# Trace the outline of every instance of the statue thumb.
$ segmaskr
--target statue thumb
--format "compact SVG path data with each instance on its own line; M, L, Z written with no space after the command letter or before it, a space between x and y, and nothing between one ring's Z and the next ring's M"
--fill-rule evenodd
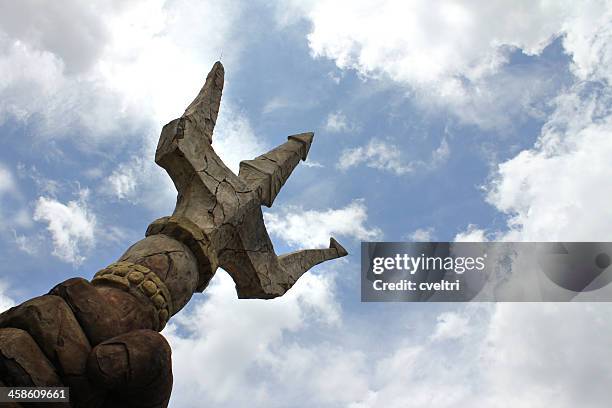
M172 387L171 349L164 337L157 332L150 330L135 330L110 339L101 343L92 349L87 362L87 374L93 384L111 392L114 401L107 401L105 407L115 407L119 406L157 408L167 407Z

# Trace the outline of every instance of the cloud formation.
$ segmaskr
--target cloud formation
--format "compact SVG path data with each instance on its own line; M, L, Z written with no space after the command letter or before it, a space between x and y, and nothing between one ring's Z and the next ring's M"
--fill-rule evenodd
M419 228L415 230L406 236L407 241L422 242L426 242L430 241L434 239L435 231L433 227L426 228Z
M4 312L6 310L15 305L15 303L13 299L6 293L7 291L7 287L5 283L0 281L0 313Z
M609 89L583 97L577 88L560 96L556 100L556 111L544 127L536 145L500 165L489 188L488 201L508 216L508 230L503 239L534 241L542 240L593 241L610 241L612 227L612 209L605 204L612 198L612 189L605 187L612 176L610 157L612 153L612 142L609 137L612 132L612 94Z
M436 149L432 151L429 160L416 159L412 160L408 160L404 157L402 149L395 145L385 141L377 139L372 139L364 146L360 146L343 150L340 156L337 166L339 169L344 170L363 164L370 168L390 172L399 176L411 173L420 169L427 170L431 170L444 163L449 157L451 152L450 147L446 139L442 139L441 143Z
M224 38L229 35L236 17L241 15L235 1L224 2L181 0L170 3L160 0L135 0L127 2L90 1L86 2L70 1L70 5L27 0L18 4L4 4L0 19L0 99L0 124L10 119L33 125L38 137L56 138L80 136L73 141L83 149L102 142L124 143L125 134L152 132L148 137L155 138L161 122L168 121L180 115L193 96L193 90L200 88L211 63L218 58ZM225 53L225 62L230 64L240 51L240 43L235 41L231 51ZM197 52L192 51L197 43Z
M432 3L427 1L396 2L387 0L371 1L336 1L317 0L308 2L287 2L277 8L278 21L285 25L305 18L313 26L307 37L312 56L330 59L341 69L353 69L364 77L387 78L409 87L414 100L426 106L432 103L434 108L446 107L464 122L476 124L485 128L503 128L509 126L522 115L539 115L542 108L539 104L541 98L551 94L551 72L536 70L506 69L510 54L517 50L528 56L538 55L556 38L561 38L565 51L573 57L572 69L581 75L602 68L590 58L591 45L604 49L606 42L600 39L594 45L587 42L595 28L605 26L610 7L605 1L596 0L577 3L570 1L504 1L493 4L483 0Z
M333 295L334 280L328 275L305 274L285 296L271 301L237 299L233 280L225 273L220 270L207 290L207 301L196 301L191 310L174 318L164 332L173 347L173 363L175 375L175 383L171 406L192 407L212 404L218 406L284 406L290 394L297 392L286 379L285 375L296 369L300 359L311 368L315 362L305 355L299 356L298 344L291 341L293 361L283 361L278 353L287 353L287 337L307 331L313 324L319 327L333 327L339 323L339 306ZM277 398L279 394L283 394L282 399Z
M362 146L346 149L341 153L337 167L343 171L363 163L368 167L391 172L397 175L403 175L414 171L413 165L405 161L403 157L402 152L398 147L381 140L371 139L366 146Z
M593 15L591 20L579 20L563 41L572 53L572 65L575 76L575 83L556 97L553 102L554 109L542 128L537 141L532 148L525 150L498 166L487 188L487 201L507 216L507 231L489 231L497 239L520 241L609 241L612 228L612 210L606 204L612 197L612 189L605 187L612 174L612 167L609 158L612 151L612 143L609 136L612 132L612 70L608 63L612 58L612 33L609 28L612 23L612 9L601 15Z
M285 407L288 403L297 408L315 406L325 408L344 406L354 408L453 407L462 406L504 408L508 406L530 408L553 405L565 408L581 405L597 408L606 407L611 395L608 384L612 374L601 357L607 355L612 333L607 317L610 307L571 304L469 305L436 314L434 326L424 326L410 337L405 330L395 331L385 327L388 321L371 321L363 327L345 319L334 295L333 275L306 274L285 297L272 301L237 301L232 280L224 274L215 278L206 301L198 301L193 309L175 319L164 333L172 344L176 381L171 406L190 408L208 404L220 407ZM402 324L403 312L390 319L396 326ZM560 338L566 346L561 349L550 344ZM559 325L559 315L572 324Z
M291 206L284 206L280 211L266 212L264 218L267 229L272 236L280 238L293 247L308 248L326 247L329 243L329 238L333 236L338 239L343 236L358 240L374 240L382 237L382 230L367 225L367 208L363 200L355 200L344 207L336 209L316 210L307 210L301 207Z
M0 195L14 190L15 186L14 178L11 172L0 163Z
M65 204L53 198L41 197L37 201L33 217L35 221L47 223L47 230L51 236L53 248L53 255L76 266L80 265L85 259L85 253L92 248L95 242L96 217L88 207L87 201L89 190L80 190L78 200L72 200Z
M343 112L339 110L340 111L333 112L328 115L325 126L325 130L332 133L346 132L352 130L353 128L349 123L347 117Z

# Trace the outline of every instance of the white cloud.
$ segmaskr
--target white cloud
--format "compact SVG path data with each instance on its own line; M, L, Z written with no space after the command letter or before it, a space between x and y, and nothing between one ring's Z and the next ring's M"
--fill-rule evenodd
M77 266L85 260L84 252L92 248L95 242L94 238L96 225L96 217L87 206L88 190L80 190L79 199L70 201L66 205L52 198L40 197L37 201L34 214L34 220L47 223L47 229L51 235L53 246L53 255L64 261Z
M18 234L16 230L13 230L13 241L17 248L31 256L35 256L41 252L43 247L46 240L43 234L33 235L28 235Z
M348 149L346 149L342 152L337 165L339 169L345 170L363 163L368 167L376 169L389 171L399 175L403 175L414 170L413 165L406 162L402 156L402 151L398 147L383 141L372 139L367 145Z
M344 76L344 71L334 72L332 71L327 74L328 78L332 80L335 84L339 84L342 79Z
M325 408L344 406L353 408L454 407L461 406L502 408L509 405L520 408L532 408L551 405L567 408L579 405L597 408L607 407L611 393L608 386L612 371L606 363L612 332L609 322L610 308L605 305L549 304L526 304L470 305L439 313L431 325L422 326L417 334L408 335L399 314L386 322L370 321L364 326L343 318L335 300L333 278L307 273L286 296L272 301L236 300L232 279L223 274L215 279L206 298L173 319L165 332L174 350L175 384L171 405L188 408L206 405L221 407L248 406L254 407L315 406ZM560 315L567 324L558 324ZM389 330L385 336L379 336L382 330ZM393 330L385 326L392 322ZM414 324L416 319L405 317Z
M143 166L143 160L137 157L133 157L133 160L130 165L122 164L115 170L112 173L107 179L109 191L119 199L122 200L127 199L135 194L137 186L140 184L136 180L138 172L136 169Z
M355 128L351 125L350 125L345 114L341 111L337 111L329 114L327 118L325 126L325 130L332 133L347 132L352 130Z
M101 78L93 76L89 77L84 74L66 75L64 61L50 51L41 50L28 43L11 38L0 32L0 48L4 50L0 56L0 95L2 96L0 106L0 124L11 118L25 122L29 122L37 126L35 134L48 137L74 136L76 130L81 129L84 137L76 138L74 143L80 146L85 142L99 141L100 137L111 136L123 125L126 132L135 126L125 120L127 115L126 109L121 109L121 96L101 84ZM140 118L134 114L135 119Z
M36 185L38 194L52 196L56 196L63 187L63 183L57 181L46 177L39 171L35 165L30 166L28 169L24 163L20 163L17 165L18 175L21 178L28 178L32 180Z
M543 127L538 139L533 148L522 151L513 158L499 165L487 187L487 201L507 216L507 230L492 232L498 239L520 241L609 241L612 224L612 210L606 204L612 197L609 189L604 187L612 175L612 166L609 160L612 148L609 136L612 131L612 92L609 86L612 79L612 71L604 64L612 57L612 48L601 48L601 41L606 37L608 45L612 40L612 34L608 28L596 27L591 30L592 39L581 38L582 43L592 45L588 63L593 65L593 69L587 71L584 61L576 62L578 81L554 100L554 110Z
M29 209L21 208L16 211L13 215L13 219L15 226L22 228L31 228L34 224L31 213Z
M612 149L609 136L612 132L612 94L610 87L612 77L609 62L612 55L610 25L605 26L597 22L611 18L607 13L594 13L591 17L575 20L563 41L572 56L576 83L557 97L554 102L554 111L545 124L535 145L499 165L488 188L487 200L508 217L506 230L487 232L471 224L466 233L458 235L457 240L479 240L489 235L498 240L523 241L609 241L612 224L612 212L607 204L612 197L611 189L606 188L612 175L612 166L609 159ZM612 372L604 362L609 354L607 345L612 337L609 304L570 303L502 304L493 309L481 353L488 375L480 384L490 393L481 399L481 405L495 407L581 406L602 407L609 403L612 394L608 386Z
M11 172L0 163L0 195L9 192L14 191L15 187L15 183L14 178Z
M607 363L609 352L608 345L612 338L612 333L609 316L612 311L608 304L581 304L559 303L517 304L499 303L494 310L481 346L481 354L486 364L488 374L481 386L490 394L481 406L502 407L511 406L521 408L547 406L568 408L577 406L604 407L609 403L612 393L608 385L612 379L612 371Z
M269 114L276 111L288 108L294 105L294 102L290 101L284 96L275 96L265 103L262 109L262 114Z
M0 281L0 314L11 307L15 306L15 302L11 297L6 294L7 290L7 285L2 281Z
M612 224L612 209L606 204L612 197L610 189L605 187L612 176L612 167L609 158L612 153L612 142L609 136L612 132L612 93L607 91L603 94L582 98L574 92L558 97L556 112L544 127L537 144L533 149L523 151L511 160L501 164L489 188L488 201L501 211L509 216L506 239L534 241L543 240L559 240L610 241Z
M431 154L431 158L428 160L414 159L416 160L406 160L403 156L402 149L394 145L381 140L371 139L367 145L353 148L349 148L342 151L337 167L342 170L346 170L357 165L364 164L368 167L380 170L391 172L399 176L413 172L418 169L431 170L443 164L449 157L451 152L450 147L445 137L436 149Z
M285 25L305 17L313 26L307 40L313 56L329 58L341 69L353 69L368 78L386 76L411 88L416 100L435 107L448 106L460 119L486 127L504 127L513 121L507 117L526 113L542 97L549 93L550 73L533 71L509 71L505 70L509 53L517 48L527 55L538 55L554 38L562 36L565 49L573 58L575 71L581 73L602 69L610 64L599 65L592 60L590 52L594 47L584 38L591 38L592 31L607 25L610 6L608 2L596 0L577 3L572 1L519 1L491 3L483 0L464 2L445 1L434 4L427 1L396 2L390 0L368 1L321 1L287 2L277 7L278 21ZM606 39L600 38L593 44L601 49L606 47Z
M609 2L599 2L600 7L584 7L581 12L573 14L565 23L564 29L565 35L563 43L566 50L572 57L572 70L575 76L582 80L592 80L596 78L607 80L608 84L612 83L612 53L610 49L610 23L612 19L612 8Z
M456 407L461 406L503 408L507 407L530 408L545 406L573 407L582 406L597 408L607 406L612 393L607 385L612 373L602 356L607 354L607 345L612 337L608 316L610 312L609 305L541 304L498 304L493 307L471 306L460 312L443 312L437 317L438 323L427 341L399 344L371 363L367 380L369 388L368 398L354 403L353 407L373 408L386 407ZM453 326L454 331L439 328ZM560 317L565 323L559 325Z
M203 405L228 406L285 406L278 398L279 392L286 396L297 391L283 374L283 369L288 373L299 367L300 357L310 370L314 361L309 361L308 353L300 355L295 349L300 344L287 340L287 336L304 332L313 325L320 328L331 328L338 324L340 308L333 295L334 282L332 276L305 274L285 296L270 301L237 299L233 282L228 275L220 271L207 290L207 300L196 302L192 309L175 317L164 333L168 338L173 348L173 362L175 381L172 406L195 407ZM289 353L293 357L291 362L280 359L279 354Z
M286 296L271 301L251 300L236 300L233 282L225 273L217 276L208 290L206 300L197 302L192 309L182 313L173 319L164 333L172 344L175 380L171 405L188 408L209 405L220 407L250 406L257 407L314 406L328 408L341 406L354 407L386 407L425 406L450 407L469 396L469 390L459 378L471 369L467 364L448 364L453 352L442 349L435 353L436 342L412 340L401 331L396 336L369 336L382 326L372 321L372 326L358 327L342 320L334 291L333 276L308 273L302 277ZM479 361L468 357L477 353L481 338L470 356L454 355L455 360L463 363ZM448 332L436 340L463 341ZM476 338L483 331L481 327L473 330L461 329ZM312 333L325 333L320 338ZM387 349L382 345L397 344ZM444 319L453 320L449 313Z
M311 160L303 162L302 161L301 165L311 168L322 168L326 167L321 163L316 161L309 161Z
M36 134L54 138L79 136L74 142L81 147L101 142L125 143L124 135L149 129L154 139L160 124L179 116L199 88L212 62L217 58L241 11L235 1L223 2L180 0L169 3L162 0L137 0L128 2L85 2L70 1L70 5L29 1L4 7L0 34L0 95L0 123L11 117L37 125ZM233 40L231 49L225 52L224 62L231 65L241 50L240 42Z
M29 44L34 48L40 50L47 50L60 58L64 62L67 69L74 72L81 72L88 69L95 61L101 52L109 36L108 29L100 17L116 11L121 7L122 2L89 2L86 6L75 0L69 0L61 4L57 3L43 4L39 1L33 0L24 0L13 4L3 3L0 7L0 24L5 34L20 42Z
M9 204L10 201L15 201L21 204L22 194L18 186L13 172L0 161L0 220L5 227L5 231L0 232L0 235L6 232L7 229L17 226L26 227L32 223L28 213L24 208L12 209Z
M434 228L430 227L428 228L421 228L417 229L408 235L407 238L409 241L420 242L427 242L432 240L434 236Z
M309 248L326 247L329 243L329 238L332 236L339 240L343 236L365 241L378 239L382 237L382 231L375 227L367 227L367 209L363 200L355 200L343 208L318 211L314 210L306 210L302 207L286 206L281 210L276 212L265 212L264 217L267 229L269 233L282 239L292 246Z
M440 341L456 339L465 337L468 333L470 329L469 326L469 317L455 312L444 312L437 317L437 322L434 333L429 337L434 341Z
M431 162L430 166L435 167L442 164L450 157L451 151L450 147L445 137L441 142L439 146L432 153L431 158Z
M15 191L15 183L14 178L11 172L0 163L0 200L2 200L4 195L11 192ZM2 201L0 201L0 218L3 222L3 213L2 215L3 210Z
M565 26L564 46L572 58L572 68L576 78L574 85L560 93L553 101L554 110L545 123L535 145L498 166L491 181L487 186L487 201L507 216L507 230L487 232L472 225L467 232L458 235L458 239L480 240L488 234L499 240L526 241L609 241L612 227L612 210L606 204L612 197L609 189L604 187L612 176L612 166L609 160L612 149L612 144L608 136L612 133L612 70L608 63L612 58L612 34L611 30L612 12L585 7L582 14L576 15L570 13Z
M485 242L488 240L486 236L486 231L477 227L475 224L469 224L466 230L459 233L455 236L454 241L457 242Z

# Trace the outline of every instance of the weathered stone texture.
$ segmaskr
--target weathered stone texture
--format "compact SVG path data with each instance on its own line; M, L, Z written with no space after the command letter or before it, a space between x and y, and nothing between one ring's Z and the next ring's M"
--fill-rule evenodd
M86 280L81 278L72 278L54 287L51 293L62 297L70 306L76 318L83 329L92 346L96 345L105 340L130 331L140 329L152 329L156 326L155 310L150 306L140 301L131 294L121 289L110 286L96 287Z
M94 382L110 392L112 396L105 406L111 406L110 403L119 400L130 406L155 407L165 407L169 399L172 386L171 353L170 347L166 340L157 332L148 330L140 330L130 332L99 344L93 350L87 362L88 373Z
M0 375L5 386L13 385L32 386L61 386L62 383L53 366L42 352L36 343L26 331L14 328L4 328L0 330Z

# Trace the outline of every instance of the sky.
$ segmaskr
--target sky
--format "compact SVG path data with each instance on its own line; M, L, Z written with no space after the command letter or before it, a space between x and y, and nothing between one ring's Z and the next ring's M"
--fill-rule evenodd
M173 211L177 192L168 176L152 162L161 126L179 116L196 95L213 63L220 58L225 67L225 88L212 146L231 169L279 144L289 135L312 130L316 135L307 160L300 164L264 217L277 253L326 245L333 234L351 255L313 268L282 299L238 300L230 277L220 269L208 289L171 320L164 332L173 349L174 389L170 407L469 407L607 407L612 396L612 307L605 303L439 303L360 303L360 241L612 241L612 3L604 1L456 1L314 0L273 2L228 0L219 3L207 0L54 1L0 1L0 223L0 310L45 293L57 283L76 275L90 278L142 237L149 222Z

